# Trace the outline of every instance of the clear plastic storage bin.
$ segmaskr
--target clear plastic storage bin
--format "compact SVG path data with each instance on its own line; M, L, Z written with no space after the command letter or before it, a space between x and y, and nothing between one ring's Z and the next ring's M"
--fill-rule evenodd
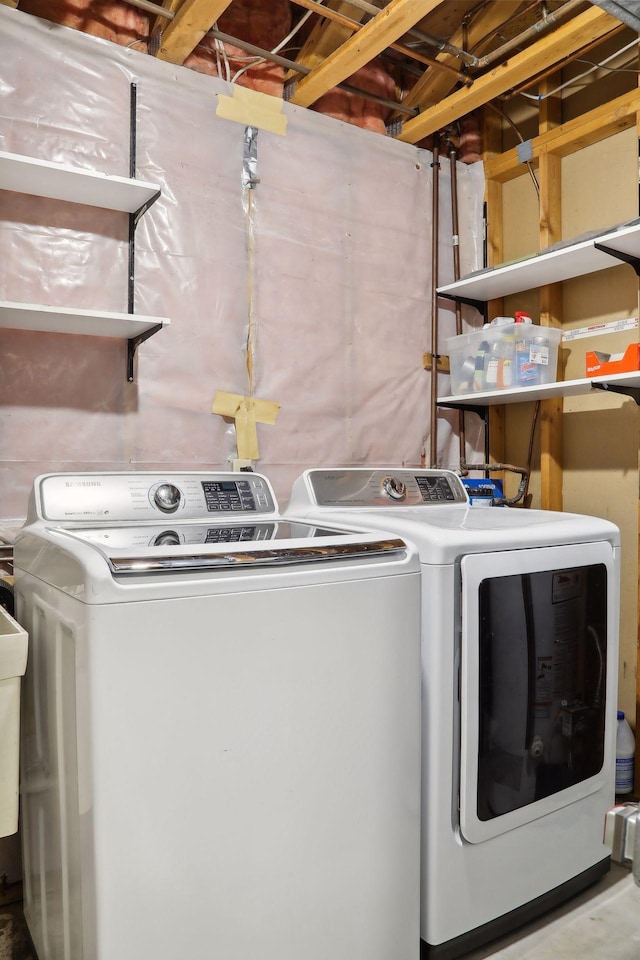
M18 826L18 813L20 696L21 678L25 672L27 660L27 633L9 614L4 608L0 606L0 838L16 833Z
M451 338L446 341L446 351L449 355L451 376L451 394L456 395L537 385L555 382L557 378L557 362L561 331L556 328L515 322L496 325L489 324L478 330Z

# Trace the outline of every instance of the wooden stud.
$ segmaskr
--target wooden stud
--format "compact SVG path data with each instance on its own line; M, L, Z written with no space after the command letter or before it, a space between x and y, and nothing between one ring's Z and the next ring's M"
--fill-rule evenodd
M536 163L546 152L560 157L567 156L635 125L637 115L640 110L640 90L634 90L575 119L545 133L531 140L532 159ZM506 182L522 175L522 163L515 148L487 161L485 168L485 177L501 182Z
M502 226L503 222L502 185L487 179L485 186L485 195L487 215L487 234L488 266L493 266L503 261L503 241ZM489 414L490 462L505 462L506 438L506 410L502 404L490 407ZM502 147L502 138L501 117L494 111L485 109L483 119L483 158L486 162L492 157L500 154ZM489 318L503 314L503 299L491 300L488 305ZM505 472L501 472L497 476L505 485L506 481Z
M540 447L541 503L542 509L563 510L563 397L557 397L541 402ZM562 240L561 213L561 158L548 152L541 157L538 174L540 193L540 249ZM539 291L540 313L539 321L542 326L560 326L562 322L562 285L558 283L542 286ZM558 85L558 77L550 76L540 84L539 91L545 98L541 101L539 127L540 134L544 135L561 124L561 99L554 97L546 97L546 93Z

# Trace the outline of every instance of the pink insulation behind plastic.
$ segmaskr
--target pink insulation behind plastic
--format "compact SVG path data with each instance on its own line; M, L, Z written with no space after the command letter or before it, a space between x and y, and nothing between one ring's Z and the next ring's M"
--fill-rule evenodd
M127 383L125 340L0 329L0 523L23 519L33 478L41 472L86 469L113 470L226 468L235 454L234 427L210 411L217 390L277 401L281 411L274 426L258 425L259 469L270 477L283 504L294 477L306 467L335 464L420 464L428 447L430 374L423 369L423 352L430 350L432 157L428 152L285 103L286 136L260 130L257 142L257 186L250 191L242 182L245 125L215 116L219 95L233 96L233 86L219 79L155 60L138 52L0 6L0 150L128 177L130 83L137 87L137 177L159 184L162 196L141 219L136 231L135 312L170 318L172 323L138 348L135 383ZM0 191L0 296L6 300L117 311L127 311L127 215L110 211ZM480 265L482 169L458 165L463 273ZM448 163L440 174L440 284L452 279ZM450 429L458 414L439 418L439 464L457 466L457 439ZM441 338L454 334L454 309L442 300ZM468 417L468 443L478 445L476 417ZM248 372L247 336L252 326L251 377ZM441 375L440 393L448 392L448 378Z

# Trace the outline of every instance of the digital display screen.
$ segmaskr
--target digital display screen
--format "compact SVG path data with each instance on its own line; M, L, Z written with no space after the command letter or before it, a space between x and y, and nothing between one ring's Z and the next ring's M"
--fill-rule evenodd
M256 505L248 481L202 481L202 487L208 512L235 511L255 511Z

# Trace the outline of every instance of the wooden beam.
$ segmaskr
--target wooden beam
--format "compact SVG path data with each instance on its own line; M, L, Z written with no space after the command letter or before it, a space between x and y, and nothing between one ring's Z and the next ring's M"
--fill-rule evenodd
M295 104L308 107L326 93L372 60L430 12L440 5L445 0L392 0L384 8L353 36L331 54L309 74L300 80L290 101Z
M337 9L316 0L292 0L295 4L313 12L318 13L321 19L312 32L318 38L321 49L315 50L305 44L296 61L312 69L349 38L352 34L361 29L361 24L350 16L346 16ZM406 57L429 66L438 65L436 60L400 43L392 42L388 48L401 53ZM458 80L466 80L465 76L457 69L448 65L442 65L442 69L454 77L452 85ZM343 35L337 36L325 21L344 27ZM287 80L299 76L293 68L287 75ZM304 59L307 54L305 48L314 51L308 62ZM363 16L365 11L359 9L355 12ZM349 4L336 4L348 8ZM317 39L313 46L318 46Z
M158 15L157 15L153 23L150 33L152 35L158 31L161 33L168 26L168 18ZM170 13L176 14L179 8L185 0L162 0L161 6Z
M356 25L348 26L332 19L327 23L327 19L319 19L314 26L296 58L296 62L313 69L344 43L353 35ZM363 19L365 12L353 6L345 0L331 0L326 6L327 10L341 17L345 17L358 23ZM287 80L297 78L298 74L291 70L287 75ZM315 9L313 4L309 9ZM302 6L307 7L306 2Z
M453 34L450 40L452 45L478 53L482 52L482 45L477 51L473 48L504 22L514 11L513 0L495 0L471 22L466 43L462 26ZM457 81L446 70L430 69L424 73L407 94L403 101L403 105L410 106L427 107L439 102L453 90ZM460 68L460 60L452 54L442 53L436 56L436 61L443 66Z
M224 12L233 0L185 0L175 17L163 32L160 47L156 55L159 59L178 64L182 64L223 12Z
M486 74L475 80L472 86L457 91L440 103L405 123L397 139L405 142L416 143L431 134L450 125L456 120L550 66L570 56L595 39L603 37L620 26L618 20L597 7L592 7L542 38L504 63L493 68Z
M485 192L487 227L487 250L488 266L492 266L503 261L503 225L502 184L486 181ZM506 412L504 404L489 407L489 461L503 463L507 460L506 453ZM483 160L487 160L502 151L502 132L500 118L494 111L484 111L483 122ZM503 298L490 301L488 305L488 319L504 314ZM506 496L513 495L507 488L508 479L503 470L497 477L502 480Z
M541 508L560 511L563 507L563 400L561 396L541 402L540 442ZM541 159L538 174L540 197L539 245L542 250L562 239L561 208L561 159L555 155L546 154ZM539 290L540 304L540 326L560 326L562 322L562 283L543 285ZM560 126L562 104L558 97L547 97L540 102L539 132L543 135ZM555 75L544 80L539 87L543 96L559 84L559 76Z
M635 125L637 112L640 111L640 90L634 90L548 132L531 140L532 158L534 162L547 153L562 157L567 156ZM489 161L485 165L485 176L493 181L506 182L522 175L523 167L516 147Z

